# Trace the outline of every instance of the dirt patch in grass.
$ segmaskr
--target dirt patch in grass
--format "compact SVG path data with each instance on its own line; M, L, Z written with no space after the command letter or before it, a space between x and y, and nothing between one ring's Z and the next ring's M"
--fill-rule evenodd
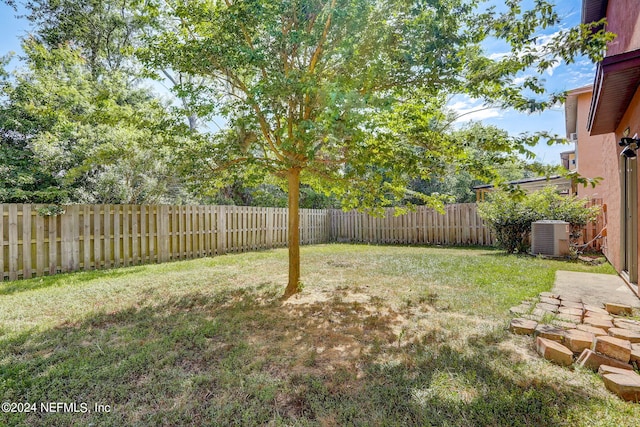
M317 293L307 293L284 303L281 310L296 323L296 330L291 332L294 340L287 345L295 346L300 356L292 370L293 373L302 375L313 374L325 374L341 368L348 369L356 373L356 378L364 375L360 362L372 353L372 349L391 344L398 340L398 331L404 327L406 320L401 314L392 309L380 307L369 303L371 297L361 293L347 293L343 296L330 298L330 294Z

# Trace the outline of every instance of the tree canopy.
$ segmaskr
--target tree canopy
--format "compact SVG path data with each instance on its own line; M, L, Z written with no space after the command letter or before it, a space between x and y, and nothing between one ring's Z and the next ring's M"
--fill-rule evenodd
M405 197L408 180L441 171L464 156L464 146L444 131L448 120L443 111L447 94L462 93L496 104L529 111L544 108L548 101L534 100L524 95L524 89L540 94L544 89L536 78L527 78L521 86L514 85L515 74L532 66L543 70L557 60L571 61L577 53L599 54L592 32L580 27L560 34L544 46L538 46L535 32L560 21L549 3L537 0L531 10L522 10L520 0L506 1L506 12L479 11L477 1L441 0L427 2L408 0L293 0L274 2L265 0L196 2L151 1L145 11L159 22L173 21L176 25L170 32L158 24L139 55L152 68L165 67L209 79L212 96L206 103L227 119L231 127L212 143L191 147L202 155L200 163L214 174L234 168L250 174L267 171L288 179L290 272L285 297L298 291L299 265L297 210L300 180L340 198L345 208L369 208L383 206ZM483 54L481 42L490 36L506 40L513 50L502 59L492 59ZM513 151L523 148L523 142L513 141L515 145L485 147L494 151ZM423 196L425 201L435 204L433 197ZM597 33L598 41L607 37Z
M97 78L93 77L90 69L78 51L65 45L49 50L34 39L28 39L23 44L28 66L14 72L11 80L6 74L0 89L1 96L0 111L1 148L5 155L0 172L0 181L4 184L0 196L1 202L63 203L74 202L97 203L156 203L179 200L185 197L175 171L171 170L171 152L165 140L179 137L179 127L174 126L174 118L160 102L143 89L133 87L126 76L114 71Z

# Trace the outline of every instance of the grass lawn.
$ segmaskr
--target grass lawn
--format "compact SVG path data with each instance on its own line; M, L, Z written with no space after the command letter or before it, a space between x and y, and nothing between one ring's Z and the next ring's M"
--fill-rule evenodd
M351 245L322 245L302 248L304 291L285 303L278 300L286 285L287 249L95 272L79 273L0 284L0 394L2 401L38 403L36 413L0 413L0 425L58 426L297 425L340 426L344 425L559 426L638 426L640 405L622 402L607 391L595 373L558 367L536 357L531 338L513 336L506 331L509 307L552 287L556 269L614 273L609 265L595 267L526 257L508 256L495 250ZM41 413L41 402L77 403L76 412ZM94 404L104 405L109 412L94 412Z

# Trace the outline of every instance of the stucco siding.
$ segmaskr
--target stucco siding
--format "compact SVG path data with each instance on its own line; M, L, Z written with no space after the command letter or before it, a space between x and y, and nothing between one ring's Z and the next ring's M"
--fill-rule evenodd
M640 4L639 0L617 0L609 2L607 10L607 30L618 35L615 40L609 43L606 55L610 56L638 49L640 49Z
M595 187L578 185L577 189L579 198L604 198L609 191L607 189L610 178L605 172L605 166L603 162L603 150L613 142L613 134L597 135L591 136L587 130L587 123L591 99L591 92L578 94L577 119L576 125L578 137L577 148L577 158L578 172L582 177L591 178L602 177L603 181Z

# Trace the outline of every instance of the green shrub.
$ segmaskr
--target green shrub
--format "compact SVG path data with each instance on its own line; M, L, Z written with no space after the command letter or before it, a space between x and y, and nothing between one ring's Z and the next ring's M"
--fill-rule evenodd
M490 193L488 201L477 204L481 216L495 232L498 244L510 253L518 252L523 253L529 251L530 243L531 223L540 220L561 220L570 223L571 239L575 241L580 235L580 230L589 222L596 218L600 210L600 206L586 207L586 200L558 194L556 187L550 186L543 189L527 195L516 197L512 194L502 190L497 190Z

